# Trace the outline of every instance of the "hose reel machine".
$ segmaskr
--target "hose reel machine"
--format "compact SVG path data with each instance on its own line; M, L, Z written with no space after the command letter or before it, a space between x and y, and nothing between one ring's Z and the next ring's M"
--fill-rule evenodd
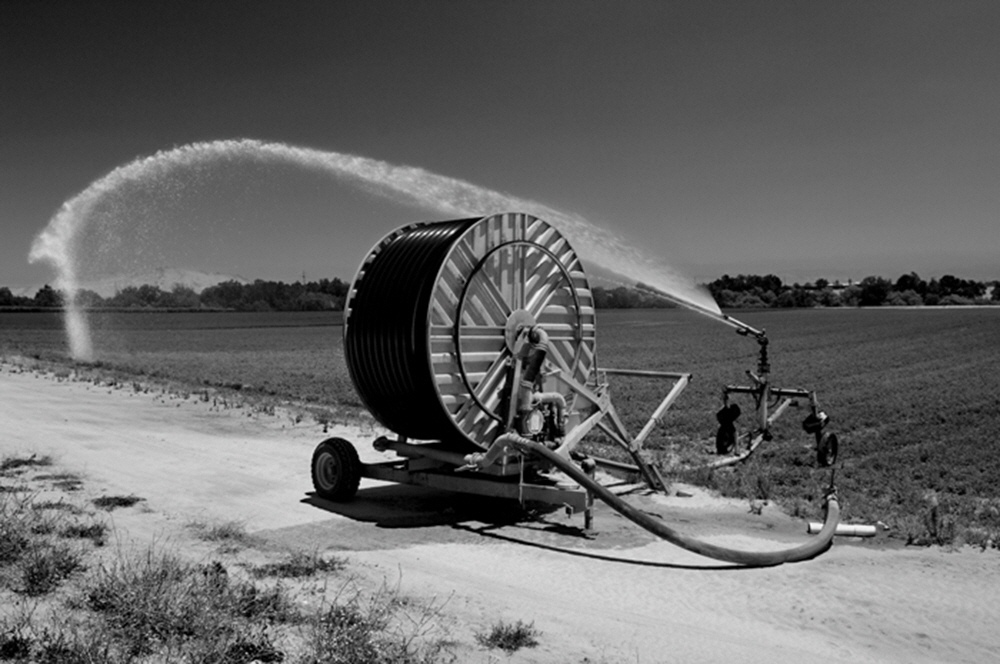
M319 497L340 502L354 496L362 477L483 495L547 503L584 513L587 528L595 495L643 527L688 549L702 547L633 508L593 477L598 466L638 473L652 489L666 489L657 469L646 461L641 446L690 379L690 373L598 369L596 350L596 319L593 296L583 265L568 241L555 227L527 213L505 213L450 221L411 224L391 232L372 249L362 263L350 289L344 310L344 355L359 397L378 422L395 435L376 438L375 449L396 452L396 460L362 465L353 444L341 438L326 439L315 450L312 463L313 484ZM639 434L630 436L611 403L606 375L618 373L670 381L670 389ZM629 454L632 464L581 455L576 446L597 427ZM774 564L785 561L711 548L698 552L742 564ZM828 527L810 545L809 556L827 547L836 525L836 500L828 501Z

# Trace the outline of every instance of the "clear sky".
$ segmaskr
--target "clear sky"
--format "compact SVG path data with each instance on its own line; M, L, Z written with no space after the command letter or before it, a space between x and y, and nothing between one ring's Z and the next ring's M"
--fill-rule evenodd
M293 2L143 0L123 2L4 0L0 4L0 285L30 286L52 279L52 269L26 260L32 240L65 201L131 159L201 140L255 138L416 166L584 216L700 281L737 273L776 273L788 282L918 272L921 276L1000 277L1000 2L978 2L667 2L517 1ZM350 277L367 248L396 225L434 216L381 200L332 180L286 168L220 177L199 188L172 192L164 211L156 200L136 208L154 217L177 246L163 261L184 262L185 245L194 255L205 234L237 233L239 256L181 266L237 272L248 278Z

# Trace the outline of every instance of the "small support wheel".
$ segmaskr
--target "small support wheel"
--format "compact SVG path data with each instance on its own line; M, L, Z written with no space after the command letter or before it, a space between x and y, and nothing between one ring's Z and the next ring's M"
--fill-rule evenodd
M736 428L731 424L722 424L718 429L716 435L716 451L717 455L726 455L731 454L736 446L737 441Z
M717 431L716 438L716 453L719 455L726 455L732 453L736 446L737 440L735 421L741 416L741 410L736 403L724 405L716 414L716 418L720 425Z
M826 432L817 438L817 462L820 467L829 467L835 463L838 455L838 440L836 434L831 432Z
M351 499L357 491L361 477L361 464L355 447L347 440L340 438L329 438L318 445L313 454L311 471L313 484L317 494L322 498L334 501L346 501Z

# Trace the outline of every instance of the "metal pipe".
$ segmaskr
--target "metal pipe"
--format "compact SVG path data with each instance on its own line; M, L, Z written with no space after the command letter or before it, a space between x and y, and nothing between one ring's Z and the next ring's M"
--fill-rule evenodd
M689 381L689 375L683 375L677 379L673 387L653 413L644 427L632 442L631 447L632 451L637 451L641 449L645 440L653 430L666 411L680 395L687 385Z
M830 492L826 498L826 518L822 529L817 537L804 544L784 550L760 552L738 550L707 543L676 531L667 526L658 519L632 506L592 478L576 465L542 445L513 434L505 434L496 440L512 445L520 451L539 456L550 462L575 481L625 517L659 537L692 552L718 560L753 567L771 566L810 559L825 551L831 545L839 520L839 504L834 493Z
M838 536L867 537L874 537L877 533L876 525L852 524L839 523L834 534ZM821 531L822 524L815 522L809 522L807 528L807 534L815 534Z
M428 458L457 466L461 466L466 463L466 456L459 453L436 449L427 445L414 445L382 436L373 442L373 447L378 451L383 452L391 449L401 456L412 458Z
M692 374L680 372L672 372L653 370L620 369L608 368L602 368L601 371L609 375L615 375L672 379L691 378Z

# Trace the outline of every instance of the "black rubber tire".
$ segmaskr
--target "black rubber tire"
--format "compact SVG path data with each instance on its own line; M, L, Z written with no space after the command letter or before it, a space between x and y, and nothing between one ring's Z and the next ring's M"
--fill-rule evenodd
M717 421L722 425L731 425L741 416L741 410L737 403L732 403L720 409L716 414Z
M718 428L716 436L716 451L717 455L727 455L731 454L736 446L737 441L736 428L731 424L723 424Z
M832 465L836 462L838 453L838 440L836 434L831 432L826 432L818 439L816 451L817 453L817 462L820 467L828 467Z
M355 448L349 441L341 438L329 438L318 445L313 454L311 471L313 484L316 494L325 499L341 502L350 500L356 494L361 478L361 463Z

